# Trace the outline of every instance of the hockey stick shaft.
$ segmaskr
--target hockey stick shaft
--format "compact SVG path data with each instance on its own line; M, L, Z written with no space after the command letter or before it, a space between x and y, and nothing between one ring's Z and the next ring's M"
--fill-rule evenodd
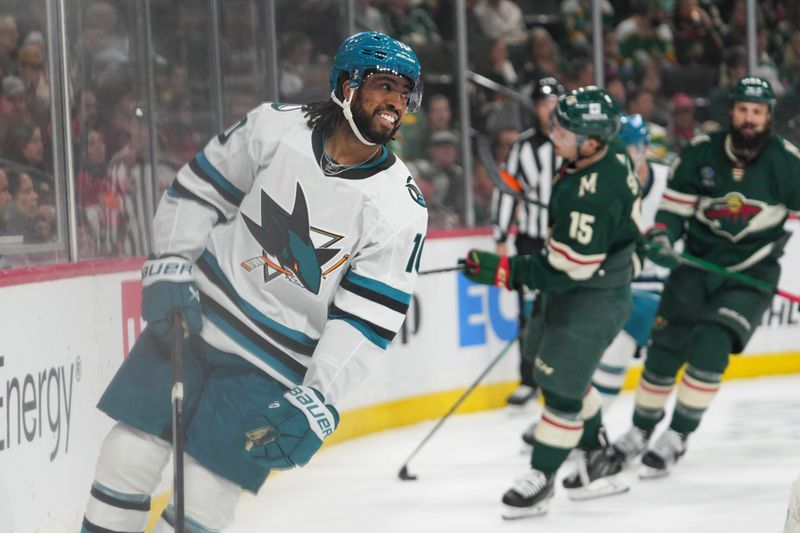
M419 276L441 273L457 271L464 271L464 265L455 265L457 266L446 267L434 269L427 270L419 272Z
M490 363L470 386L464 392L456 401L418 445L409 456L403 464L399 472L401 479L406 479L402 473L407 472L407 467L410 462L444 423L450 417L502 358L508 351L517 339L515 338L508 342L505 346Z
M484 135L478 134L476 138L476 153L479 160L486 170L489 177L493 183L502 193L507 194L521 201L547 209L547 204L527 197L524 193L523 189L519 182L507 172L498 168L494 160L489 141Z
M170 313L171 335L172 388L171 394L172 408L173 474L174 531L174 533L185 533L184 480L184 445L183 400L184 395L183 382L183 342L185 335L185 323L181 312L177 310Z
M744 284L784 298L794 302L800 303L800 295L793 294L779 288L769 283L738 272L731 271L725 268L695 256L685 253L679 253L673 250L671 253L681 264L705 271L721 275L738 281ZM648 242L647 245L657 251L663 249L663 244Z

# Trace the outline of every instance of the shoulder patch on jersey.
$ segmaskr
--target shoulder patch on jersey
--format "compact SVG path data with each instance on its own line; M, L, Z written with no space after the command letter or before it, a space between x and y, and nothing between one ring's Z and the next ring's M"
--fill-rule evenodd
M789 141L783 138L783 146L785 150L796 158L800 159L800 149Z
M294 111L302 108L302 105L292 104L288 104L273 102L271 105L272 109L282 112Z
M412 176L407 177L405 188L406 187L412 199L416 203L422 207L427 209L427 205L421 192L414 182Z
M690 144L694 146L695 146L702 143L710 141L710 138L708 134L699 134L691 139Z

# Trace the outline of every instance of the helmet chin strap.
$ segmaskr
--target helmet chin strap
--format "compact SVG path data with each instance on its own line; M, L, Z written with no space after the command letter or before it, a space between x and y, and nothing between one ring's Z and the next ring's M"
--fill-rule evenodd
M336 97L335 90L331 92L331 100L341 107L344 115L354 134L360 142L368 146L375 146L376 144L365 139L360 132L353 119L353 114L351 108L351 104L354 93L356 89L351 89L350 93L347 98L343 102Z

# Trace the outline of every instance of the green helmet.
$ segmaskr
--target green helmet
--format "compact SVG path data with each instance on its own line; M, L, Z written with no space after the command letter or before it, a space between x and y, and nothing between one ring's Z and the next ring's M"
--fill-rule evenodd
M738 80L733 90L731 97L731 102L742 101L761 103L767 103L771 111L774 106L776 100L773 90L770 84L766 79L755 76L746 76Z
M616 134L620 125L620 113L613 97L606 90L593 86L588 86L573 90L560 97L556 109L556 115L559 122L564 128L578 135L589 137L594 137L605 143L612 139Z

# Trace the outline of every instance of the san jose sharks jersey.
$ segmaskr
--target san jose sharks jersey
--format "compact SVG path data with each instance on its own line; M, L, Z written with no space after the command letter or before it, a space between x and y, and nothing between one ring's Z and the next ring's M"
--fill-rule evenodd
M692 140L674 163L655 221L665 226L674 241L684 236L686 252L736 271L744 270L767 257L780 255L788 237L783 225L790 211L800 212L800 151L789 142L774 134L758 157L746 165L738 163L731 150L727 132L718 132L708 135L701 135Z
M155 253L180 253L195 260L194 271L203 306L203 339L217 348L241 356L287 386L302 384L314 386L332 403L364 377L372 363L387 348L404 320L415 284L427 225L426 204L405 165L383 146L377 160L330 175L323 173L324 132L310 129L300 107L265 103L253 110L232 127L214 138L180 171L160 203L154 223Z
M641 267L634 249L641 235L638 222L641 209L640 188L626 154L609 145L604 156L581 170L563 166L555 180L548 209L549 221L549 234L546 244L546 255L531 256L522 273L523 282L530 287L545 290L564 290L580 287L618 287L628 284Z

